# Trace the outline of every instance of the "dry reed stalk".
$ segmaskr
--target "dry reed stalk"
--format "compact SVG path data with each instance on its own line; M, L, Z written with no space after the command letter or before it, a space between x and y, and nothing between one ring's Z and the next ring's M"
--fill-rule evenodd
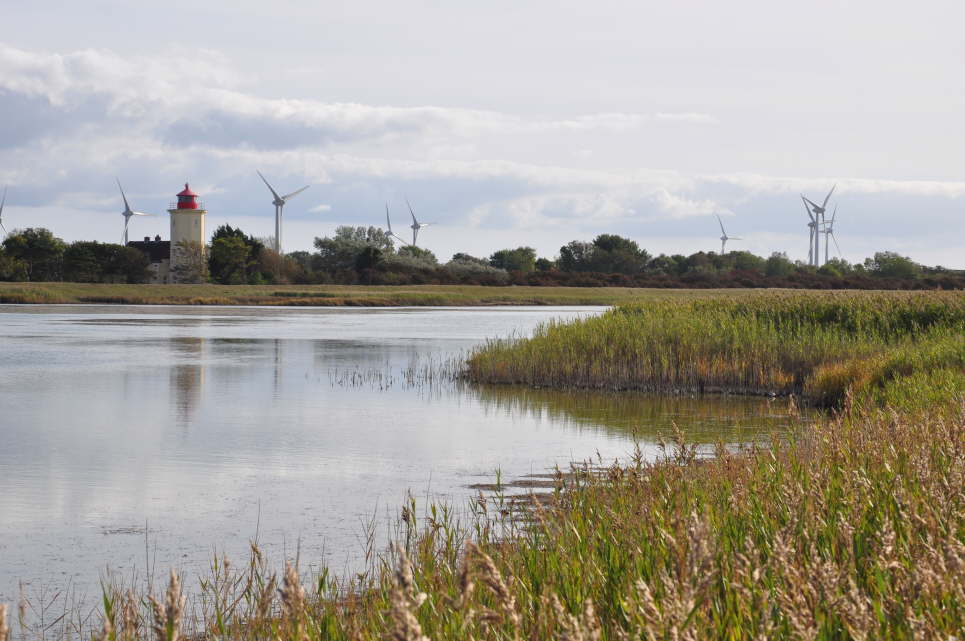
M403 546L395 546L398 550L398 567L390 593L391 616L389 638L395 641L431 641L424 633L415 613L428 597L425 593L416 591L413 575L413 569L407 553Z
M100 634L96 637L97 641L111 641L114 630L113 626L109 618L105 616L102 622L102 628Z
M8 641L10 634L10 630L7 621L7 604L0 604L0 641Z
M501 573L490 556L475 545L469 542L466 553L474 558L479 569L482 582L488 587L495 597L501 613L490 612L484 613L483 621L498 622L508 624L514 632L514 638L518 638L521 620L520 614L517 609L516 601Z
M120 641L133 641L139 637L140 619L136 600L132 591L128 590L125 594L121 606L121 616Z
M176 572L172 569L170 575L169 585L166 592L165 601L163 606L152 595L148 596L153 615L153 622L152 629L155 635L156 641L179 641L183 614L186 604L186 598L182 593L180 580Z
M586 599L579 616L575 616L566 611L555 592L550 597L549 601L555 616L558 636L553 637L563 641L600 641L603 632L591 599Z

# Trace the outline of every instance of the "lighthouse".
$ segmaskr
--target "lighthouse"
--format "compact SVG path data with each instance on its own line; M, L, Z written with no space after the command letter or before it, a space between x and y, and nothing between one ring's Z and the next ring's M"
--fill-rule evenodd
M205 242L205 229L204 218L206 211L196 195L185 182L184 190L177 194L177 202L172 204L168 211L170 215L170 262L169 283L200 282L204 280Z

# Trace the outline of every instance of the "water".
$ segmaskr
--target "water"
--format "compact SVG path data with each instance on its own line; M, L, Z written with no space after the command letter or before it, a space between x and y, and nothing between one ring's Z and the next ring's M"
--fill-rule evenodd
M597 456L607 461L628 455L637 440L653 455L658 433L669 434L671 419L697 440L739 442L758 439L787 423L783 404L754 399L662 399L633 394L611 395L472 386L425 375L489 337L529 334L540 321L601 313L601 308L354 309L71 306L0 306L0 602L15 602L21 589L35 598L38 591L72 586L83 596L97 596L98 581L108 567L128 578L174 567L196 578L217 551L241 559L256 536L276 566L299 550L303 566L330 565L337 573L355 568L363 551L362 524L374 518L383 524L395 518L407 495L447 499L459 506L474 492L466 486L492 481L497 467L509 479Z

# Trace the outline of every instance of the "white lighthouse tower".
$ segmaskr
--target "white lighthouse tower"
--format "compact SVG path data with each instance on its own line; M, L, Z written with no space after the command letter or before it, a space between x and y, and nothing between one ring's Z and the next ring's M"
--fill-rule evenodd
M170 215L170 262L169 283L202 282L204 273L205 251L205 228L204 219L206 212L196 193L194 193L186 182L184 190L177 194L177 201L168 211Z

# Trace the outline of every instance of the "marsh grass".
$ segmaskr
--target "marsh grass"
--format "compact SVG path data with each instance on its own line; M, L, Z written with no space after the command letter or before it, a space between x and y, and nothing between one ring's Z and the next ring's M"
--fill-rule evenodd
M520 286L500 287L445 285L389 286L299 285L218 285L212 284L182 285L55 283L0 283L0 303L23 304L169 304L224 305L321 306L478 306L513 305L610 305L643 298L656 299L671 297L689 298L726 295L716 290L661 290L630 288L537 287ZM749 293L741 290L726 290L728 296L743 296Z
M874 394L897 376L908 377L912 372L961 371L965 356L965 295L958 293L848 293L773 294L741 298L695 299L666 299L623 305L597 317L566 323L547 323L538 328L532 338L488 341L467 359L466 377L476 382L521 384L557 388L590 388L668 392L727 392L761 394L802 394L822 405L841 405L848 394Z

